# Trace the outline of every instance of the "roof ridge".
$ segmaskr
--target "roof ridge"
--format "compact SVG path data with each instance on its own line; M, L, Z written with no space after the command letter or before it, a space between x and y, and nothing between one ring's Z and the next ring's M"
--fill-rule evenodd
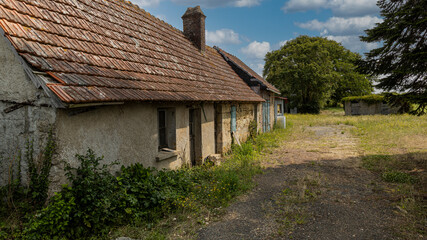
M247 65L241 60L239 58L216 46L215 47L221 54L224 58L228 59L228 61L232 62L237 67L244 72L249 76L256 79L272 91L278 94L280 94L280 90L275 87L274 85L269 82ZM231 58L229 57L235 58L233 59L229 59ZM229 56L231 57L227 56L225 55L231 55ZM271 85L273 89L270 88ZM240 65L243 64L243 66Z

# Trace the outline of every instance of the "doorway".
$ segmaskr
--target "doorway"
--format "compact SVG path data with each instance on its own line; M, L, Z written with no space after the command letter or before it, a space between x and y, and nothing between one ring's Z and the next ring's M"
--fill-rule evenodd
M218 154L222 154L222 110L222 104L218 103L217 102L214 106L215 115L214 122L215 128L214 132L215 136L215 153Z
M192 166L194 166L201 163L202 157L202 149L201 128L201 112L200 108L189 109L189 128L190 150L190 158Z
M265 101L267 102L264 102L262 107L263 123L263 132L269 132L270 130L270 101Z

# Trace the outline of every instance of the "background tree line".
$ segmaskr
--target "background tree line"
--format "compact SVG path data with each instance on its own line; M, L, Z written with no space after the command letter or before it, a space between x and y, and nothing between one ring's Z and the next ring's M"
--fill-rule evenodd
M336 106L340 102L343 97L352 96L356 96L370 94L373 90L370 78L366 75L359 72L356 68L356 63L361 60L361 56L346 49L340 44L332 40L320 37L300 36L288 42L278 50L266 54L266 62L263 73L267 80L280 89L283 95L289 98L291 103L291 107L297 107L299 112L304 113L318 113L322 107L327 104Z
M318 113L325 104L337 105L343 97L367 95L371 93L374 86L386 92L395 92L385 94L388 101L394 105L406 106L410 105L415 107L410 113L421 115L426 113L427 103L427 0L379 0L377 4L380 8L384 21L377 24L374 28L366 30L366 36L362 36L361 40L367 42L381 42L382 46L367 53L364 60L359 54L351 52L335 41L320 37L300 36L288 42L278 50L267 53L265 58L266 62L263 73L266 80L272 83L281 90L282 94L290 99L291 107L297 107L300 113Z

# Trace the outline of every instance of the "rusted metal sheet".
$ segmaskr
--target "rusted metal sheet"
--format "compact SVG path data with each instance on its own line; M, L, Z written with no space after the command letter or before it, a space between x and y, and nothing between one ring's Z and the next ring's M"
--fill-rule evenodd
M47 85L64 103L79 103L125 101L227 101L260 102L264 100L253 92L233 70L216 50L208 47L204 55L187 39L181 31L154 17L137 6L127 2L111 0L51 0L35 1L29 0L0 0L0 27L4 30L5 34L17 51L35 70L47 72L57 83Z

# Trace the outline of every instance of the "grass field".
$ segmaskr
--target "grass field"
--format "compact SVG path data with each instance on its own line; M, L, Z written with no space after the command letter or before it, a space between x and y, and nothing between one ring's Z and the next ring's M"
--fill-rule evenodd
M402 225L402 233L404 238L418 234L426 234L427 228L427 134L427 116L418 117L409 115L384 115L362 116L344 116L343 112L338 109L329 109L318 115L308 115L302 114L286 116L292 128L289 137L295 139L303 139L309 135L305 129L309 126L320 126L341 124L355 126L351 130L352 135L359 139L358 150L361 156L361 166L375 172L385 182L389 184L386 191L392 195L392 199L399 213L407 219L406 224Z

